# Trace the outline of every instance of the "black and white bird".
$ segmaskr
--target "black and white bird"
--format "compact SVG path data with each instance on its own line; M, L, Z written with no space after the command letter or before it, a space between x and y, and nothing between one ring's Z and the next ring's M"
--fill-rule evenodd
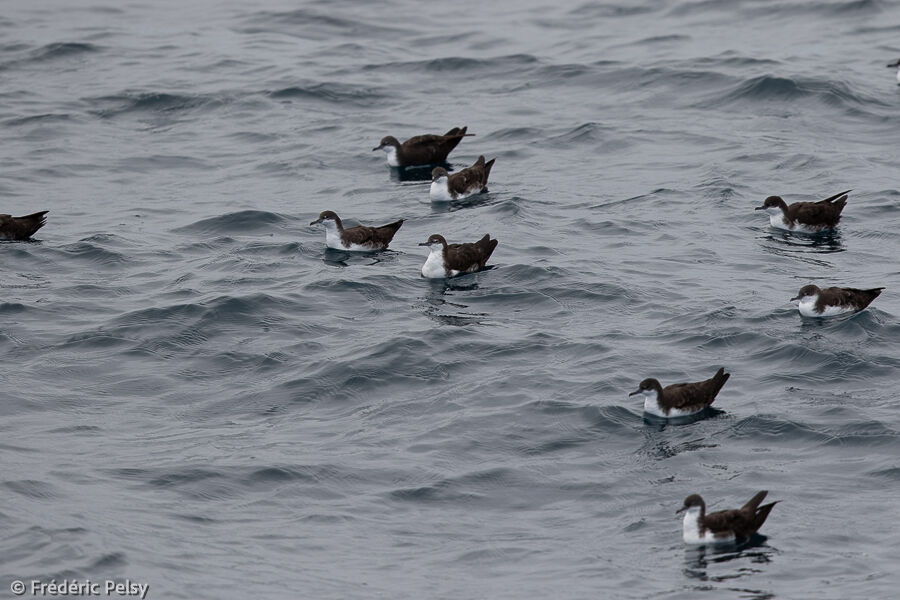
M676 514L686 510L683 521L683 538L685 543L692 544L723 543L730 542L750 537L760 529L774 506L778 501L759 506L768 493L764 490L759 492L739 509L729 509L706 514L705 502L699 494L693 494L685 498L683 506Z
M487 192L487 183L491 170L496 159L485 162L485 157L481 154L473 165L458 172L450 174L442 167L435 167L432 172L432 181L430 189L430 196L433 201L448 201L462 199L477 193Z
M372 151L383 150L387 155L387 161L390 167L400 167L430 165L445 163L449 154L459 143L463 137L475 135L467 133L467 127L460 128L456 127L442 135L432 134L419 135L408 139L402 143L392 136L385 136L378 145Z
M874 288L865 290L853 288L832 287L821 289L815 285L811 284L802 287L797 294L791 301L799 301L798 309L801 315L805 317L827 317L858 312L864 309L876 298L880 295L884 287Z
M710 406L723 386L731 375L721 367L712 378L704 381L689 383L680 383L662 387L657 379L649 378L642 381L636 391L632 392L630 396L642 394L644 398L644 411L654 416L664 418L673 418L684 417L696 414Z
M894 62L887 65L887 67L892 68L897 68L898 70L896 76L896 80L897 78L898 85L900 85L900 59L898 59L898 60Z
M448 244L443 236L436 234L432 234L427 241L418 245L429 247L430 253L421 270L423 276L427 278L447 278L466 273L471 273L482 269L498 244L498 239L491 239L489 234L474 243Z
M764 203L754 210L764 210L768 213L772 227L803 233L816 233L836 228L840 219L841 213L846 204L847 195L851 190L847 190L820 201L814 202L799 202L787 205L780 196L770 196L765 199Z
M0 214L0 240L21 241L29 239L32 235L45 225L46 221L45 215L50 211L41 211L33 214L20 217L14 217L8 214Z
M332 211L323 211L317 220L311 222L310 225L321 223L325 226L326 240L326 247L334 249L352 251L370 252L386 249L397 231L403 225L404 219L378 227L356 226L345 229L339 216Z

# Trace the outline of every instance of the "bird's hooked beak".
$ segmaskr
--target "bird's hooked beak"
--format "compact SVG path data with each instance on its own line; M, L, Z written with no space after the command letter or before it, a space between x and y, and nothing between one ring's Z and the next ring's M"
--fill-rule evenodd
M887 65L888 68L891 68L900 66L900 59L899 59L895 62Z
M322 219L320 218L318 219L311 222L310 221L310 225L313 225L318 224L322 222Z
M767 208L764 205L762 206L755 207L754 211L755 210L764 210Z
M642 393L642 391L643 390L639 389L632 392L629 395L629 397L632 396Z
M790 299L791 302L800 300L801 298L801 296L797 295L799 296L794 297Z
M419 243L418 246L430 246L430 243L428 242L421 242L423 243Z
M687 509L687 506L682 506L681 508L677 510L675 514L677 515L683 512Z
M385 146L382 145L380 145L376 147L371 151L375 151L380 150Z

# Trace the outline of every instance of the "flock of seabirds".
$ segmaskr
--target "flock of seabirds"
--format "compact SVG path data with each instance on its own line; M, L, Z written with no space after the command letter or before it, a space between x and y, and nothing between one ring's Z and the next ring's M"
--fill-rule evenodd
M469 134L466 127L454 128L442 135L428 134L415 136L401 143L392 136L385 136L373 151L384 150L390 167L401 168L432 167L430 194L432 201L454 201L488 191L487 182L495 160L486 161L482 154L473 165L454 173L447 171L447 155ZM760 529L777 501L761 505L768 493L763 489L740 508L707 513L704 499L696 493L686 497L678 513L683 512L683 540L690 544L726 543L749 539ZM709 408L730 376L721 367L712 378L697 382L672 384L664 387L656 378L644 379L630 396L643 395L645 412L655 418L674 419L696 416ZM817 202L798 202L788 205L780 196L768 196L757 209L767 212L772 227L798 233L813 234L832 231L837 226L851 189ZM499 241L487 235L473 243L449 243L441 234L434 234L418 245L429 247L429 254L421 270L423 277L435 279L476 272L484 268ZM798 301L799 313L805 317L828 317L851 314L865 309L885 288L861 289L841 287L820 288L812 284L802 287L792 301ZM404 220L377 227L360 225L345 228L339 216L333 211L324 211L309 225L324 224L327 247L341 251L375 252L387 249ZM20 217L0 213L0 240L26 241L45 224L48 210ZM900 86L900 59L887 67L897 67L897 81Z
M451 174L444 166L450 153L469 134L466 127L454 128L442 135L428 134L413 137L401 143L392 136L384 137L373 151L384 150L390 167L401 168L432 167L430 194L432 201L454 201L485 192L494 159L487 162L482 154L472 166ZM748 539L758 531L777 502L762 504L768 493L764 489L756 494L740 508L707 513L704 499L698 494L689 495L678 512L685 512L683 520L683 539L688 544L729 543ZM643 395L645 413L657 418L676 419L698 415L709 408L730 375L721 367L713 377L705 381L674 384L663 387L656 378L644 379L630 396ZM766 210L772 227L808 234L827 232L836 229L851 189L817 202L799 202L788 205L780 196L769 196L756 210ZM447 278L482 270L499 242L488 235L473 243L448 243L442 235L434 234L418 245L429 247L429 254L421 270L425 278ZM791 301L799 301L799 312L806 317L827 317L858 312L867 307L885 288L863 289L835 287L821 289L814 285L805 285ZM327 247L335 250L372 252L386 249L404 221L400 220L380 227L358 226L345 228L339 216L332 211L324 211L309 225L324 224Z

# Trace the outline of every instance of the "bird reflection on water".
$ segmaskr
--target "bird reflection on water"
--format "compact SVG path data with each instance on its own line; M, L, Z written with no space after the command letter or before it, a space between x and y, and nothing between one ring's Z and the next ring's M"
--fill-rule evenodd
M749 538L738 542L730 542L712 545L691 546L685 547L685 565L683 572L688 578L704 582L724 582L764 572L762 567L770 562L778 550L767 544L767 536L755 534ZM768 600L776 597L773 593L763 590L740 588L728 588L729 590L740 592L743 598L755 600ZM710 591L709 586L702 586L701 590ZM752 566L746 565L746 559L750 562ZM740 561L731 565L732 561Z

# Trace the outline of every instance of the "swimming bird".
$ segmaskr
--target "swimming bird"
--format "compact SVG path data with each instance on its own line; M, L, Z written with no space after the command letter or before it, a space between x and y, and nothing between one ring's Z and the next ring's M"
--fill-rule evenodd
M731 542L738 539L750 537L760 529L777 501L761 506L759 505L767 495L767 491L763 490L758 493L739 509L729 509L706 514L705 502L699 494L693 494L685 498L683 507L676 512L687 511L683 519L683 538L686 544L696 544Z
M326 239L326 246L332 249L369 252L386 249L397 231L403 225L404 219L378 227L356 226L345 229L339 216L332 211L323 211L317 220L311 222L310 225L321 223L325 225Z
M802 316L809 317L826 317L857 312L866 308L873 300L879 296L884 287L863 290L851 288L832 287L821 289L815 285L810 284L801 288L796 296L791 301L799 301L799 311Z
M419 244L419 246L428 246L431 252L421 270L423 276L427 278L446 278L477 271L484 267L498 243L498 239L490 239L490 235L486 234L483 238L474 243L450 244L448 245L444 237L438 234L432 234L427 241Z
M806 233L816 233L836 227L847 199L847 194L853 190L848 190L817 202L799 202L787 205L780 196L768 196L762 205L754 210L764 210L769 214L771 227Z
M478 193L487 192L487 183L491 169L496 159L486 162L482 154L472 166L464 169L456 173L450 174L443 167L435 167L432 172L432 183L430 189L431 200L457 200Z
M19 217L13 217L8 214L0 214L0 239L5 240L27 240L46 223L46 214L50 211L41 211L30 215Z
M446 162L448 154L459 144L463 137L475 135L466 133L467 127L460 128L456 127L442 135L430 134L415 136L401 143L392 136L385 136L373 151L382 150L387 154L387 161L390 166L397 167L416 166L438 164Z
M887 65L887 67L892 68L896 67L898 70L896 76L896 80L897 78L898 85L900 85L900 59L899 59L895 62Z
M698 413L712 404L716 396L731 375L721 367L712 378L701 382L672 384L663 388L657 379L649 378L642 381L639 385L638 389L628 395L644 394L644 411L658 417L667 418L683 417Z

